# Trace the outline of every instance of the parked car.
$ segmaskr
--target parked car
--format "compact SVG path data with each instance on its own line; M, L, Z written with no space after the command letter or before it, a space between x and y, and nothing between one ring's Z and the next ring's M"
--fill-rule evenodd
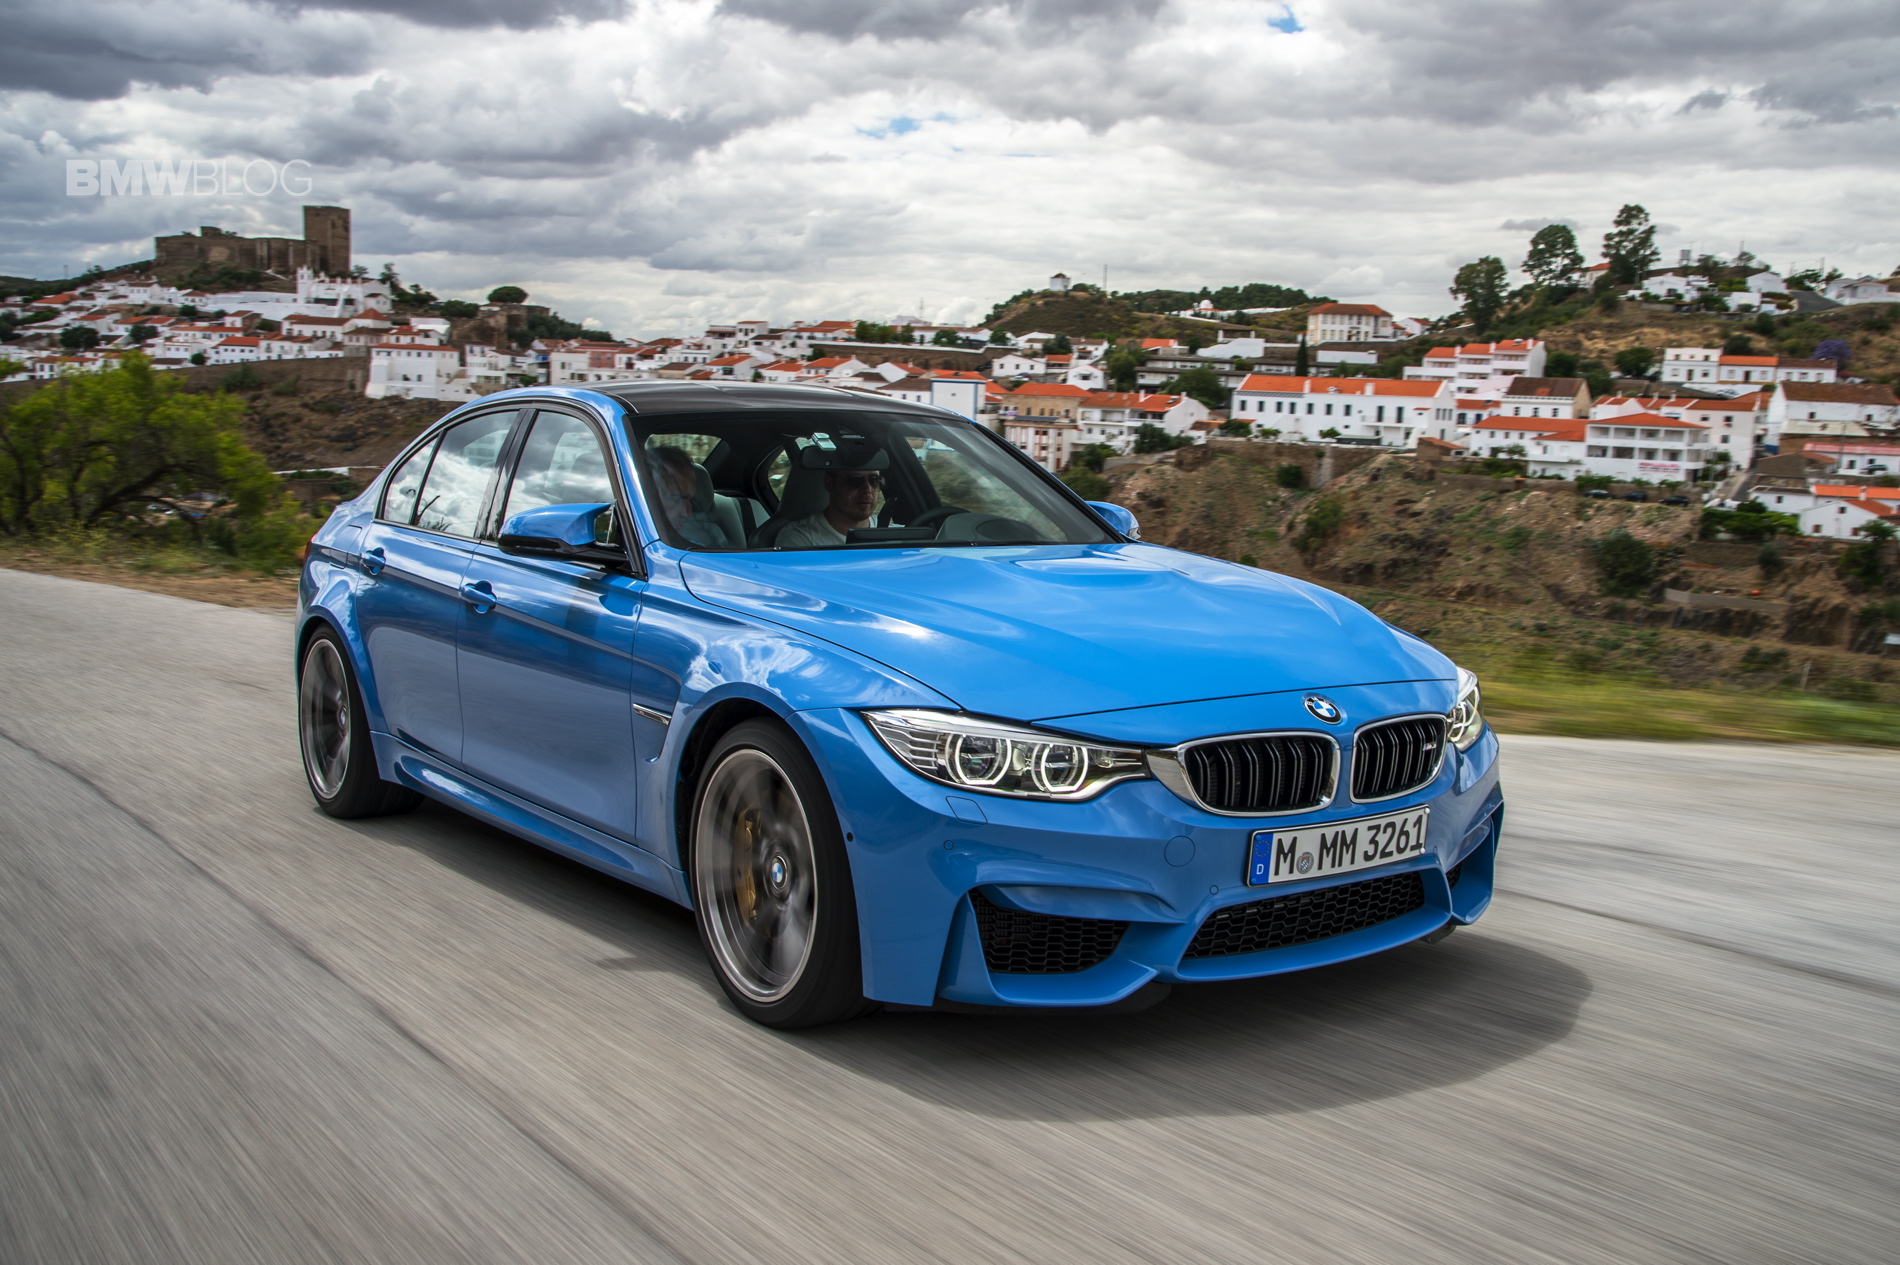
M1584 490L1582 494L1586 497L1593 499L1610 499L1610 493L1605 489L1593 487Z
M1672 495L1661 499L1660 504L1671 506L1687 506L1691 504L1689 497L1678 495Z
M1426 643L1327 589L1246 566L1143 543L1127 509L1081 499L993 432L945 411L852 392L774 384L634 383L505 391L465 405L434 425L318 531L301 577L296 648L300 749L317 805L339 818L403 811L427 796L691 908L717 979L738 1009L766 1025L797 1027L846 1018L881 1003L1101 1006L1157 984L1238 979L1323 965L1446 934L1487 907L1503 801L1477 680Z
M1637 490L1623 494L1622 499L1627 502L1636 502L1638 503L1647 502L1647 494L1643 491Z

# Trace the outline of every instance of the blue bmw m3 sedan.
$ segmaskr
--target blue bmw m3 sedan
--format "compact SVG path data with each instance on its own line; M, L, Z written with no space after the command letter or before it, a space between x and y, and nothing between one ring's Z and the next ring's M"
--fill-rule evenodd
M884 1003L1080 1007L1115 1004L1149 984L1243 979L1332 963L1443 934L1480 916L1491 896L1503 801L1476 680L1425 643L1332 592L1288 577L1140 542L1135 518L1119 506L1085 502L991 431L946 411L861 392L786 385L645 381L491 394L442 418L316 534L301 578L296 654L302 760L319 807L341 818L403 811L427 796L690 907L722 988L748 1017L787 1029L844 1019Z

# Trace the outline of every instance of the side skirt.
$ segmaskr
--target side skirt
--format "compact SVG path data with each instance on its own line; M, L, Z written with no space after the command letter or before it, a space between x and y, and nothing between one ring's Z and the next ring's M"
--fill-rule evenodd
M691 902L684 874L652 854L514 796L405 743L390 734L372 732L381 775L526 840L690 908Z

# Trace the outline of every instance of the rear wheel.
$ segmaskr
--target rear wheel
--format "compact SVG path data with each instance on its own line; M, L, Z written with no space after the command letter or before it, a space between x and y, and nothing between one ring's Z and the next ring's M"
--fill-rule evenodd
M298 669L298 716L300 745L307 779L320 810L336 818L356 818L409 811L422 802L420 793L379 778L364 707L348 658L335 631L325 626L310 638Z
M739 1010L760 1023L779 1028L806 1027L852 1017L870 1008L863 997L855 899L841 831L817 769L800 743L778 724L749 720L723 735L708 758L697 792L691 830L693 894L699 931L722 986Z

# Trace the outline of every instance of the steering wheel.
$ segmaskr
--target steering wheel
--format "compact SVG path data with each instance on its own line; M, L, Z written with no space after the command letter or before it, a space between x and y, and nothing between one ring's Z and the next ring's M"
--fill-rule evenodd
M961 507L953 505L941 505L920 514L905 525L912 528L933 527L939 526L952 517L970 512Z

